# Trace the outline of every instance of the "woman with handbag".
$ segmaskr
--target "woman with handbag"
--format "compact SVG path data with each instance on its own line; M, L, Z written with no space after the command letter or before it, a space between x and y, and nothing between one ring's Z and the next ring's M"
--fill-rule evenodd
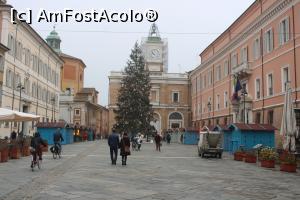
M131 154L130 149L130 140L127 133L124 133L122 138L120 142L120 154L122 157L122 165L126 165L127 157L127 156Z

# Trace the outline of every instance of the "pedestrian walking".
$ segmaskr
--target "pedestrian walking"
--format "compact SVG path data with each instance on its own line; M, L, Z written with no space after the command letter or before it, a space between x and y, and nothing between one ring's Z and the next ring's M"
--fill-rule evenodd
M160 146L161 148L161 142L162 138L157 132L154 139L156 144L156 149L157 151L161 151Z
M108 144L110 148L110 153L112 165L116 165L117 158L119 145L119 136L115 131L113 128L112 132L113 133L109 135L108 140Z
M124 133L122 138L120 142L120 154L122 157L122 165L126 165L127 160L127 156L131 154L130 149L130 140L127 133Z
M168 144L170 144L171 139L171 135L168 131L166 138Z

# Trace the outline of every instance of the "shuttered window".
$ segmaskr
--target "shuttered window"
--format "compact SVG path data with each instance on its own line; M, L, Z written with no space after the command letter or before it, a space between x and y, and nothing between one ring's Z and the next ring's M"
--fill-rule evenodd
M280 45L282 45L286 43L288 40L289 42L290 37L289 22L289 18L285 18L287 19L282 20L279 25L279 41Z
M264 35L264 53L268 53L272 51L274 47L273 34L273 30L271 29L267 31Z

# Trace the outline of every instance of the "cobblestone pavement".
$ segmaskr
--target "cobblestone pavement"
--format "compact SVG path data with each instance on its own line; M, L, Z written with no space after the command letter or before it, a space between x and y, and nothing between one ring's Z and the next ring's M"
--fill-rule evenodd
M126 199L180 199L187 200L191 199L210 200L248 200L252 199L259 200L272 199L276 200L295 199L300 199L300 173L292 174L280 172L278 168L272 170L259 167L255 164L250 164L233 161L229 155L225 155L222 160L214 159L202 159L197 156L196 147L176 144L167 145L163 143L162 152L155 152L153 144L143 144L141 152L132 152L127 165L122 167L120 157L116 166L111 166L108 152L107 141L95 141L64 146L63 158L59 160L53 160L48 152L44 157L42 169L31 172L29 166L31 157L27 157L17 160L11 160L6 163L0 163L0 199L16 200L21 199L49 199L53 200L70 199L107 199L111 200Z

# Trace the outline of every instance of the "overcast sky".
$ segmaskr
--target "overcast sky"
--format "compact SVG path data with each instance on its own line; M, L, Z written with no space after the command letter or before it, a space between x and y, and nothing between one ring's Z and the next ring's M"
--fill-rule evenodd
M230 25L255 1L253 0L186 0L182 1L166 0L124 0L120 1L114 0L35 0L8 0L8 2L19 11L29 8L33 10L33 27L44 39L52 29L54 23L40 22L39 24L35 18L39 10L42 8L48 11L58 11L62 12L67 8L82 11L94 9L98 11L105 8L108 12L117 11L127 11L131 9L143 12L147 9L152 9L157 11L159 15L157 22L161 37L168 39L169 49L169 72L184 72L194 69L200 62L199 54ZM147 36L151 23L145 20L144 22L110 23L105 22L99 23L94 22L86 23L78 23L74 22L64 23L56 23L56 29L62 39L61 48L64 53L80 58L84 61L86 65L84 87L95 87L99 92L100 104L106 106L108 103L108 79L107 77L112 70L120 70L124 68L132 47L136 40L140 42L141 38Z

